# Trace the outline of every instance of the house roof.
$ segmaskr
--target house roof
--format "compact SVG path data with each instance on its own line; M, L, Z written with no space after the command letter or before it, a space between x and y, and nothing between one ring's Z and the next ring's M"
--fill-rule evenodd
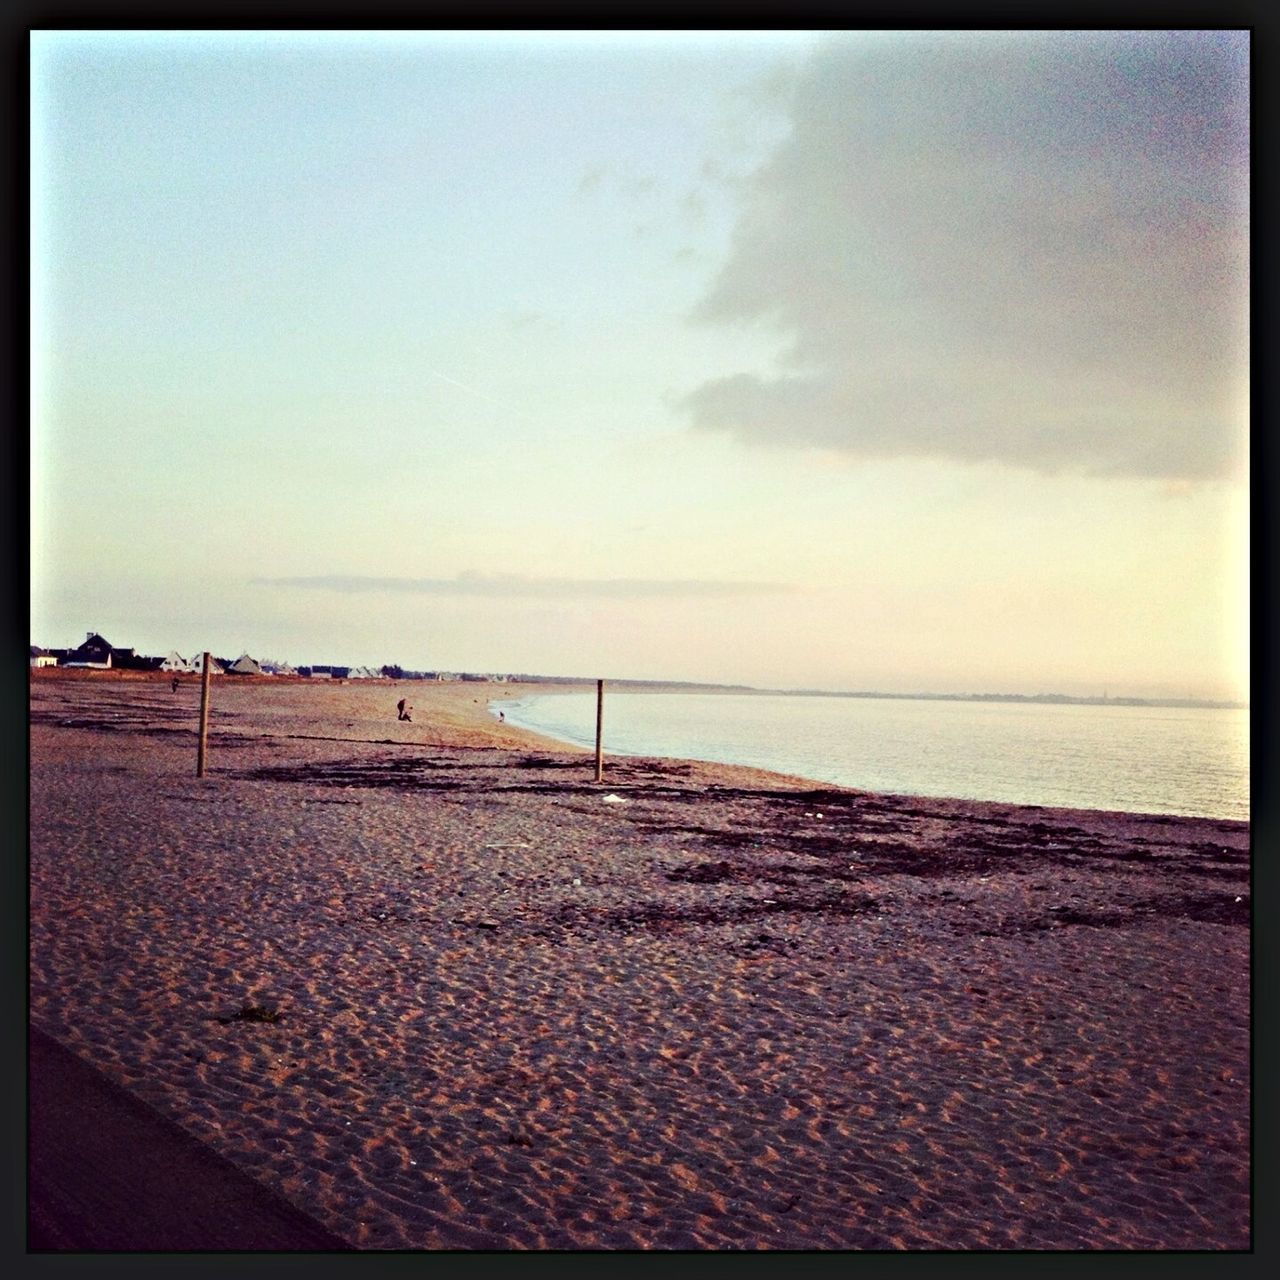
M76 652L89 649L101 649L112 650L110 643L97 633L90 632L87 636L84 642L74 648L71 652Z

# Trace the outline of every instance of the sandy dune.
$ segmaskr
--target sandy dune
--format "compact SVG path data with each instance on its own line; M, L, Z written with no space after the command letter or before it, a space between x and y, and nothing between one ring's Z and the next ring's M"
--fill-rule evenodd
M368 1249L1245 1249L1250 1243L1249 831L1246 824L874 796L746 770L662 760L610 760L604 788L592 783L592 759L495 723L484 705L504 687L215 681L209 776L194 778L197 685L40 675L31 682L31 1018L36 1026L344 1240ZM414 723L395 721L394 702L408 693Z

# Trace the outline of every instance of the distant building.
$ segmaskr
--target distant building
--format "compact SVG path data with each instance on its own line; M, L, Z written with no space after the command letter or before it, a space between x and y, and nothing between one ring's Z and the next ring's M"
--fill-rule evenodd
M189 673L195 670L190 662L175 651L171 651L168 656L161 661L158 669L162 671Z
M245 653L228 668L228 674L245 675L261 675L265 674L258 662Z
M194 672L203 674L203 652L199 652L191 659L190 668ZM210 673L213 675L220 675L225 674L225 666L216 659L211 656L210 667Z
M33 668L54 667L58 666L58 656L37 646L30 646L30 665Z
M108 669L112 667L113 647L97 633L89 632L85 641L79 646L71 651L63 665L68 667Z

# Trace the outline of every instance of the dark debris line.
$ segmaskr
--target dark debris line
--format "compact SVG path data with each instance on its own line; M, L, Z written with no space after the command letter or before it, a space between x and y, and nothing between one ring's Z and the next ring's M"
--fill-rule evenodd
M666 780L691 773L690 766L645 763L616 769L631 782L634 809L614 812L644 836L691 836L703 847L740 851L742 858L693 861L667 872L670 883L726 887L765 884L780 895L775 899L725 894L720 901L688 905L654 901L619 909L567 905L533 931L550 937L589 928L664 931L687 925L730 924L782 912L846 917L884 911L884 901L851 892L847 885L820 891L814 881L866 881L868 877L903 876L917 881L1011 872L1020 876L1089 867L1101 859L1118 868L1166 863L1193 876L1247 881L1248 852L1205 841L1182 845L1137 836L1111 844L1077 825L1027 821L984 813L940 813L861 794L823 788L795 791L665 784ZM566 797L599 796L599 787L588 782L526 780L529 772L585 768L579 760L526 754L476 767L461 760L398 756L392 759L263 766L239 772L246 779L348 788L388 788L426 792L517 793ZM1046 931L1065 927L1112 928L1136 925L1156 915L1239 927L1251 923L1251 898L1246 888L1239 893L1175 892L1094 913L1064 904L987 927L965 926L985 935ZM677 811L670 822L654 816L654 807L696 803L727 820L725 825L691 824ZM956 835L941 845L923 829L941 818ZM732 823L736 804L750 805L749 818L765 820L748 826ZM812 860L809 865L778 861L785 853Z

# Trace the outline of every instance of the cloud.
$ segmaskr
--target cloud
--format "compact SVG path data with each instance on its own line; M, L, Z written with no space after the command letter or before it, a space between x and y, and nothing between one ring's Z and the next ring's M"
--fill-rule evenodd
M824 47L794 86L790 134L746 187L730 255L696 309L695 318L714 325L769 324L790 339L777 375L742 372L698 385L681 401L697 429L724 430L749 443L833 449L854 457L931 457L1090 473L1193 480L1234 475L1243 463L1247 387L1248 35L1242 32L1069 33L877 35L843 38Z
M592 165L585 170L579 182L578 189L579 193L584 195L593 192L599 188L605 173L604 167L597 165Z
M685 221L689 223L700 225L705 222L707 214L707 197L695 188L686 193L680 202L679 209Z
M600 579L577 579L466 572L451 579L438 579L347 575L325 575L252 579L251 584L352 593L400 593L494 597L553 598L720 597L785 593L794 589L788 585L775 583L695 580Z
M517 332L537 326L544 326L549 322L546 314L540 310L525 308L521 308L506 313L505 317L508 325L512 331Z

